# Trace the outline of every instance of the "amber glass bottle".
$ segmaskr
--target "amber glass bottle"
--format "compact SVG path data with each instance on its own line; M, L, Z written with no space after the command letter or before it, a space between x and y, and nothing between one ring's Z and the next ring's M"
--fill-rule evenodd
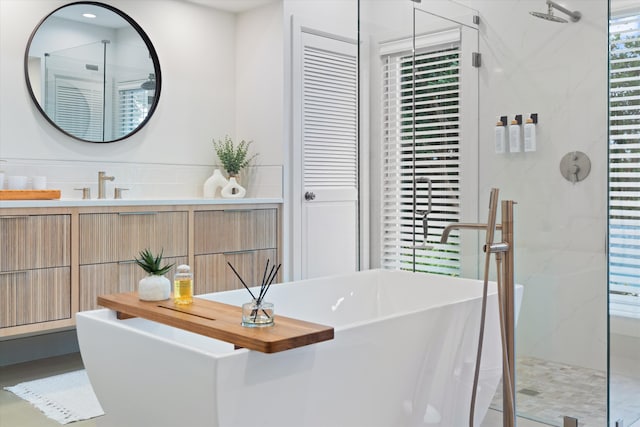
M193 276L188 265L178 265L174 280L174 288L173 299L176 304L191 304L193 301Z

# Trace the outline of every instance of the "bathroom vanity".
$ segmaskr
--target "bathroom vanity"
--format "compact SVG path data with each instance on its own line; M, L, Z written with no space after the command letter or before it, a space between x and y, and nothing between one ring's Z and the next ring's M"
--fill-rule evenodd
M155 252L163 251L167 263L192 265L195 274L194 290L197 295L242 287L226 263L231 263L246 281L257 284L256 274L268 259L275 263L281 259L280 245L281 199L206 200L202 199L182 200L69 200L0 202L0 338L75 326L75 312L97 308L97 295L133 291L145 273L133 262L141 249L148 248ZM173 276L173 269L166 276Z

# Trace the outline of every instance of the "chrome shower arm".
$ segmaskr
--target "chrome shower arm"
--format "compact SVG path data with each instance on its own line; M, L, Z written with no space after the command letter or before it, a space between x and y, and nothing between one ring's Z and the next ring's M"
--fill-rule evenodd
M581 13L577 11L572 11L555 2L551 0L546 1L549 6L554 8L564 13L570 17L573 22L577 22L581 17Z

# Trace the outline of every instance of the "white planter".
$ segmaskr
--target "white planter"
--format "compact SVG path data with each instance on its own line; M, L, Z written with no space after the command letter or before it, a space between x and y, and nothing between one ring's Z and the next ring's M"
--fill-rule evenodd
M212 175L205 182L203 186L203 198L216 198L220 192L219 191L227 185L228 181L224 177L219 169L215 169Z
M235 177L230 177L228 182L226 186L222 189L221 194L223 198L243 198L246 194L246 189L240 185L237 181Z
M154 275L149 275L139 281L138 290L139 299L145 301L155 301L166 300L170 298L171 286L170 280L164 276Z

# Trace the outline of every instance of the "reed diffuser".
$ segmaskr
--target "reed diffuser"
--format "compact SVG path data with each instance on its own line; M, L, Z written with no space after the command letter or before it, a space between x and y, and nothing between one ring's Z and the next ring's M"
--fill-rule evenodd
M259 292L257 298L230 262L228 264L242 284L252 297L252 301L242 305L242 325L246 327L259 327L272 326L274 323L274 307L273 303L267 302L264 299L271 285L275 279L280 268L281 264L276 267L274 263L269 271L270 260L268 259L265 266Z

